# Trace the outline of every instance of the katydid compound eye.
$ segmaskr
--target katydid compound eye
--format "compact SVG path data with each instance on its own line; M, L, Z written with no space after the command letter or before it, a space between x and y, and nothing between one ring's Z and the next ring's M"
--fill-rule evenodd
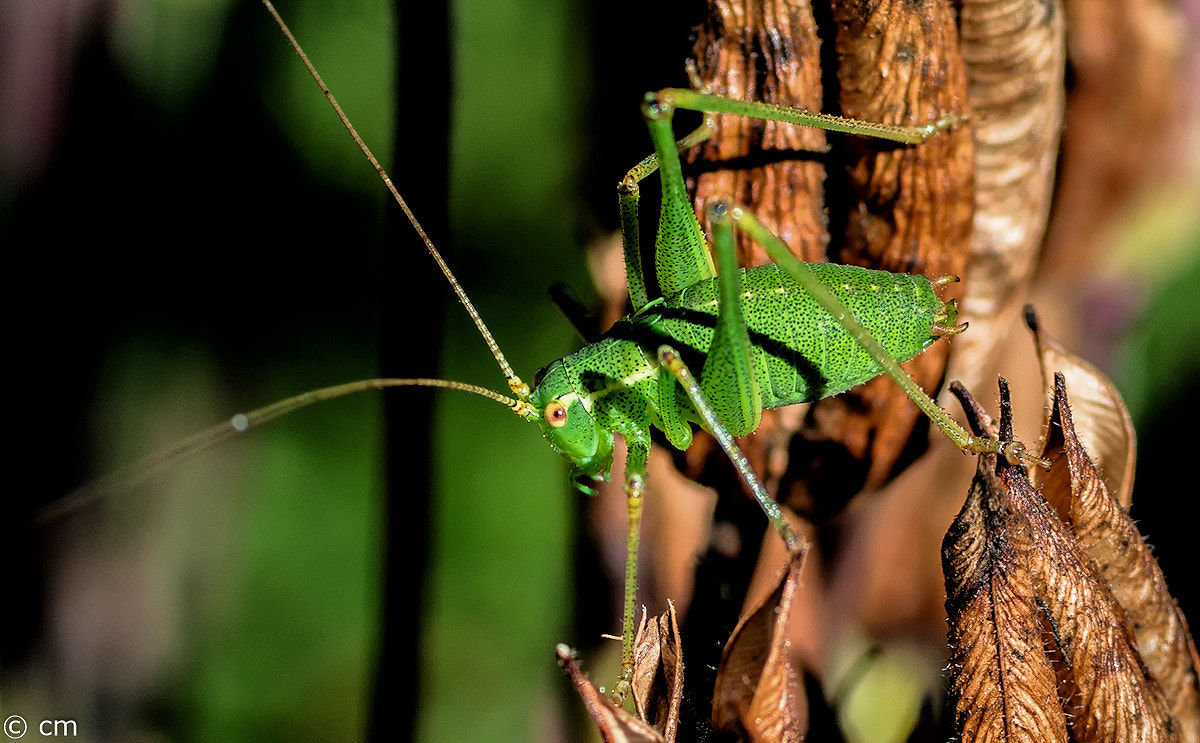
M547 404L544 410L544 418L548 425L554 428L561 428L566 425L568 414L567 408L561 402L554 400Z

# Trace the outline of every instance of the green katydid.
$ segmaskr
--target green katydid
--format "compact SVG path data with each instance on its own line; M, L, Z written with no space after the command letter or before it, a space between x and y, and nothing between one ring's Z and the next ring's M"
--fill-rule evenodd
M950 119L917 130L888 127L773 106L730 100L686 90L664 90L647 101L646 112L656 154L632 170L622 185L627 268L634 311L600 342L550 365L531 390L512 370L461 287L397 192L393 192L483 335L509 383L513 398L472 385L434 379L368 380L316 391L243 415L179 445L151 465L208 446L289 410L356 391L395 386L428 386L462 390L504 403L525 419L538 422L551 445L585 476L605 476L612 457L612 433L621 433L630 445L625 477L631 519L623 632L623 667L628 671L632 661L633 590L636 584L637 522L652 427L664 431L672 444L683 448L690 441L692 423L714 432L785 541L795 547L796 538L731 439L754 431L762 409L801 402L839 392L885 372L894 376L917 404L965 451L999 451L1013 458L1028 458L1018 443L981 440L968 436L900 370L893 359L907 360L943 334L956 332L954 310L937 299L934 284L923 278L848 268L799 264L749 213L729 204L713 204L715 267L684 189L670 117L674 108L733 113L916 143L950 125ZM662 172L664 196L656 253L658 290L646 287L636 237L636 184L659 168ZM779 263L757 269L739 270L732 259L732 231L735 224L753 236ZM386 174L343 116L344 122L390 188ZM768 310L753 303L747 295L782 298ZM874 297L880 292L902 303L883 311ZM683 141L691 145L706 136L702 130ZM797 336L791 332L807 326L816 334Z

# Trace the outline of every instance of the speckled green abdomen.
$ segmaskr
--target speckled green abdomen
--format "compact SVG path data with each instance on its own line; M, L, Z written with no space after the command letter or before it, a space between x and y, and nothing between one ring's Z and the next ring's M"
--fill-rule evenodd
M880 367L834 318L777 265L771 264L741 271L742 296L764 407L780 407L838 394L880 375ZM936 340L933 324L944 308L930 281L924 277L825 263L809 265L821 282L833 292L876 339L880 340L891 356L900 361L908 360ZM701 281L651 310L660 317L645 323L661 341L679 349L685 356L705 354L712 340L712 328L717 314L717 279Z

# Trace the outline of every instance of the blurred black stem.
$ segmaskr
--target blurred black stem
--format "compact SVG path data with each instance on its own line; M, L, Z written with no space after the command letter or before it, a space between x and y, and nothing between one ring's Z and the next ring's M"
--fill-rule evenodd
M434 401L433 395L388 395L385 399L385 470L387 489L382 609L369 740L394 741L414 738L419 697L421 633L431 529L431 425ZM396 2L394 6L395 42L397 46L393 180L440 249L448 253L448 190L451 75L449 9L446 2ZM407 277L430 275L430 258L398 208L388 213L382 278L381 373L388 377L437 377L446 292L438 280L402 282Z

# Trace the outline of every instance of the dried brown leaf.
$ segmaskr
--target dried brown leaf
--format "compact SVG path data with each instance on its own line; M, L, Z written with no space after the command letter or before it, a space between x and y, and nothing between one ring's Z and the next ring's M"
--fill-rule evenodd
M1043 450L1050 447L1049 439L1055 432L1050 429L1049 412L1057 407L1056 375L1062 374L1072 395L1071 408L1079 441L1104 479L1105 488L1126 510L1130 507L1136 460L1136 439L1131 417L1119 392L1108 377L1091 364L1065 348L1040 327L1036 314L1031 307L1026 307L1026 323L1033 332L1037 346L1048 407L1048 414L1043 433Z
M970 324L971 331L955 339L955 351L948 377L972 388L992 370L1023 304L1048 221L1064 106L1065 26L1061 0L1030 2L1026 0L964 0L960 13L961 48L966 65L975 149L975 209L965 290L960 306L960 318Z
M1037 594L1050 618L1061 663L1057 665L1063 691L1074 689L1067 698L1066 711L1077 737L1085 741L1122 741L1127 743L1176 740L1162 692L1141 661L1123 611L1084 554L1080 552L1070 532L1028 482L1023 472L1001 463L1002 476L1010 491L1021 495L1020 508L1026 513L1040 546L1034 568Z
M661 658L661 638L657 616L653 623L649 622L648 614L644 611L634 641L634 667L631 683L631 693L638 717L648 721L647 709L657 702L653 697L654 683Z
M1067 382L1063 373L1054 374L1055 399L1049 441L1053 449L1042 454L1056 457L1054 468L1067 471L1055 480L1069 479L1069 491L1056 488L1046 490L1047 500L1072 530L1081 550L1089 557L1125 613L1142 661L1162 690L1183 743L1200 742L1200 660L1186 621L1168 590L1163 573L1126 510L1109 494L1105 481L1076 435L1072 407L1067 404Z
M561 644L556 649L556 654L559 664L564 668L582 699L586 708L597 725L602 737L606 743L666 743L664 736L650 725L622 708L617 706L605 695L599 691L578 666L573 651L568 646Z
M1079 548L1072 533L1029 481L1023 469L999 461L996 476L1012 512L1026 521L1036 549L1028 552L1034 598L1049 624L1049 655L1059 679L1058 690L1072 741L1178 741L1178 732L1159 687L1141 661L1124 612L1090 560ZM1012 432L1007 386L1001 379L1001 406L1000 437L1011 438Z
M674 604L668 600L668 611L649 622L644 616L635 641L635 666L632 683L633 697L638 717L662 733L666 743L673 743L678 728L683 686L683 664L680 638Z
M807 710L801 671L791 658L788 630L792 602L799 582L804 559L804 551L793 553L776 589L758 606L746 615L738 624L725 647L718 672L713 701L713 723L717 730L739 733L745 740L765 743L769 741L799 742L803 740L807 726Z
M955 709L956 729L963 742L1067 741L1069 736L1056 691L1057 677L1043 645L1043 620L1034 594L1033 553L1039 548L1031 524L1015 507L1008 490L996 473L996 456L979 456L978 469L965 504L946 535L942 550L947 592L946 608L949 620L951 698Z

